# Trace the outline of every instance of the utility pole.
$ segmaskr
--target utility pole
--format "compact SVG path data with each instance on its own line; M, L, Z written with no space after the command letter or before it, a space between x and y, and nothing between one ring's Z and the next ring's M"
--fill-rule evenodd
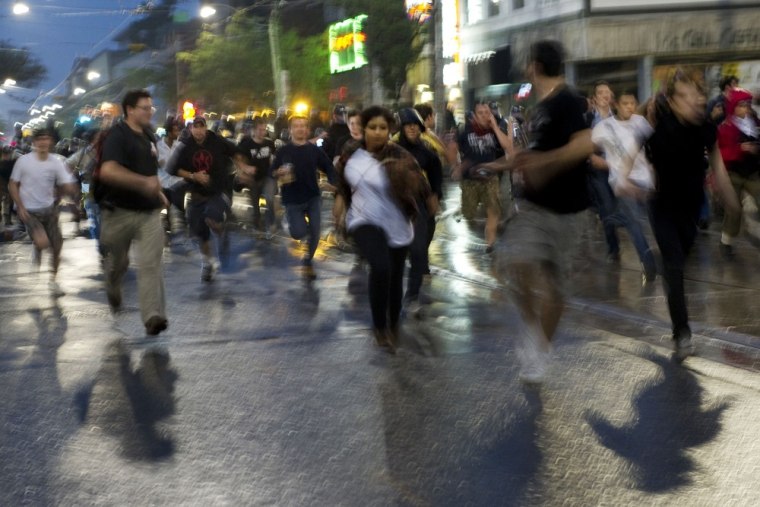
M280 8L284 0L275 0L274 4L269 16L268 31L270 46L273 75L273 81L275 92L275 109L285 105L285 91L283 85L282 72L280 58Z
M433 20L434 25L433 30L434 47L433 64L433 93L434 99L433 108L435 112L435 129L437 133L443 132L445 119L446 107L445 87L443 81L443 52L442 29L442 0L435 0L433 7Z

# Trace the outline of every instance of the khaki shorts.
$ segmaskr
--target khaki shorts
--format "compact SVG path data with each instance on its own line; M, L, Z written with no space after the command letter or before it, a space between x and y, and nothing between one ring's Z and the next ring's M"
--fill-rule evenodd
M486 181L478 180L470 180L466 179L461 181L461 211L465 219L470 220L474 218L479 204L483 203L487 210L493 210L501 214L500 186L498 177L492 177Z
M57 205L49 208L37 210L29 210L29 219L25 224L31 234L31 229L40 229L44 230L48 238L51 247L54 252L60 252L62 248L63 239L59 224L59 214Z
M498 241L495 251L493 267L495 276L503 281L507 280L512 264L544 264L549 266L561 292L566 293L573 260L580 242L582 219L582 213L559 214L528 201L520 200L518 204L518 211L508 223L505 232Z

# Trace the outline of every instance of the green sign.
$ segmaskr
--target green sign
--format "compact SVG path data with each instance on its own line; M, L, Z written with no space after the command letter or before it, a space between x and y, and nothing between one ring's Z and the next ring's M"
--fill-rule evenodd
M368 15L363 14L353 18L349 19L330 25L329 32L330 70L331 73L338 73L360 68L368 63L365 52L365 46L366 36L363 30L363 25Z

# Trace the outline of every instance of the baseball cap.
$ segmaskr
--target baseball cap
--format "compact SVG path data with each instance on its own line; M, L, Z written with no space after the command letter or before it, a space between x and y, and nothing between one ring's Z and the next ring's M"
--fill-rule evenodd
M205 126L206 126L206 121L205 117L201 116L196 116L193 120L192 124L194 125L201 124Z

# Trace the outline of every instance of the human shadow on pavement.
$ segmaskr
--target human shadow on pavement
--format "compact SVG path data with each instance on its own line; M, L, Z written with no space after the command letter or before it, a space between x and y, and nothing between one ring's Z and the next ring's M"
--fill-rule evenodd
M41 298L33 300L32 305L38 301L43 304L28 310L37 332L21 332L11 340L12 345L24 352L20 356L4 359L10 367L2 370L2 395L0 399L0 505L54 505L56 500L51 484L56 474L56 464L60 450L60 444L68 434L76 430L76 421L68 416L69 412L68 397L63 394L59 375L58 352L65 341L68 325L56 300L52 298L49 305Z
M543 408L539 392L535 390L522 393L490 393L490 388L474 393L472 383L460 381L463 373L458 367L440 369L435 362L409 355L410 364L394 364L379 385L381 398L386 457L386 469L392 486L399 496L399 505L526 505L537 480L537 476L544 454L538 444L539 422ZM393 363L404 363L401 357Z
M660 366L660 375L644 384L633 400L635 413L630 423L618 427L606 419L599 411L588 411L585 416L587 422L596 433L600 443L628 461L632 466L633 478L638 488L647 492L663 492L690 484L693 480L692 474L697 466L693 458L688 455L688 449L702 445L716 438L722 427L721 420L723 413L730 405L727 401L715 402L705 408L703 397L703 389L693 372L664 356L651 353L645 358Z
M133 371L129 348L122 339L111 342L108 346L102 364L92 384L79 390L74 401L79 405L81 423L101 428L108 434L121 440L120 448L125 456L131 459L151 461L165 459L174 454L174 441L168 429L157 424L175 413L174 385L179 376L172 366L169 353L158 347L151 347L144 351L138 368Z

